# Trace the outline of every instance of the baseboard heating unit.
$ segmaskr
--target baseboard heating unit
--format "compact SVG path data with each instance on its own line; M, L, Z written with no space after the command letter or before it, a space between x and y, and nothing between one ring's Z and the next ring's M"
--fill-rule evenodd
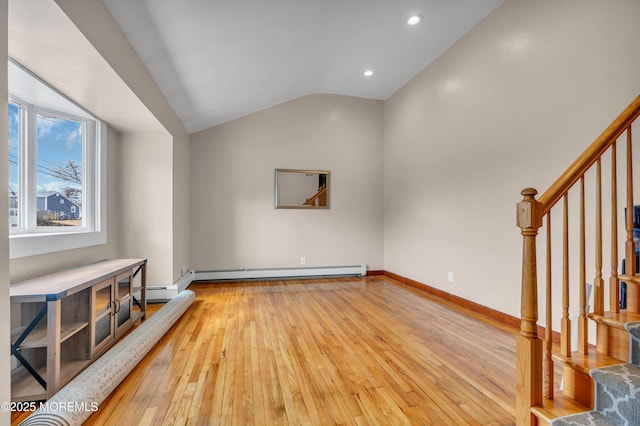
M273 268L251 269L216 270L212 271L196 271L193 281L202 281L263 279L295 278L310 277L341 276L366 276L367 270L366 265L353 265L349 266L310 267L298 268Z
M186 271L173 285L163 286L159 286L147 285L146 292L147 301L152 303L155 302L165 302L172 299L174 297L180 292L187 288L194 279L194 271Z
M250 269L239 269L204 271L196 271L190 270L185 272L173 285L163 286L158 286L148 285L146 290L147 302L165 302L172 299L180 292L188 287L193 281L208 281L278 279L308 278L315 277L344 276L366 276L367 272L366 265L352 265L350 266L312 267L296 268L272 268Z

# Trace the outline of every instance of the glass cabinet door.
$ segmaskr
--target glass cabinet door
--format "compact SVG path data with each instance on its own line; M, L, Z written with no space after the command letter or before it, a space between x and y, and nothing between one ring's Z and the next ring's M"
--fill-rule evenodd
M110 279L92 287L92 299L91 303L92 307L93 322L92 333L92 354L99 350L110 342L115 336L115 330L113 324L112 315L114 311L114 305L112 296L114 292L114 280Z
M131 320L132 298L132 281L131 272L126 273L116 277L117 288L116 286L116 318L117 322L116 327L117 331L124 326L128 326Z
M142 283L142 276L145 272L138 270L138 273L133 275L132 280L132 321L135 322L143 316L146 309L145 302L145 296Z

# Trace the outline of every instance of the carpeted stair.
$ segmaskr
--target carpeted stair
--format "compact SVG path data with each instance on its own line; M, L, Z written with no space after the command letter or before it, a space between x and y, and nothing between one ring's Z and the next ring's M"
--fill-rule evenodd
M640 322L626 324L625 328L630 334L630 363L594 369L590 373L595 383L595 410L554 419L551 423L552 426L603 425L640 425Z

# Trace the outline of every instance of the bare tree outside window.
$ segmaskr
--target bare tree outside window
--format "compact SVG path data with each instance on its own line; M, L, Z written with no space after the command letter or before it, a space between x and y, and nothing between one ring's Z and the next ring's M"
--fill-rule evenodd
M63 117L41 114L37 115L37 165L36 170L37 198L37 226L82 226L82 186L83 178L82 157L84 129L84 123Z

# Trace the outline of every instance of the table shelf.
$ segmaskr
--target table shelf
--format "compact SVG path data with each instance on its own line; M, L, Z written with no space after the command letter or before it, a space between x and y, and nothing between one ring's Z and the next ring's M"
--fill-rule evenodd
M37 348L46 348L48 343L47 336L47 329L44 327L35 327L25 339L20 346L22 349ZM89 322L79 322L77 323L62 324L61 329L61 336L60 341L63 342L88 326L89 326ZM12 330L11 335L11 341L13 345L22 333L27 327L25 326L21 326Z
M20 366L12 372L11 383L11 393L13 401L37 401L46 399L47 395L45 390L24 367ZM65 363L61 365L60 370L61 379L66 383L72 379L91 363L90 359L82 361L74 361ZM46 367L42 367L37 370L40 375L46 375Z

